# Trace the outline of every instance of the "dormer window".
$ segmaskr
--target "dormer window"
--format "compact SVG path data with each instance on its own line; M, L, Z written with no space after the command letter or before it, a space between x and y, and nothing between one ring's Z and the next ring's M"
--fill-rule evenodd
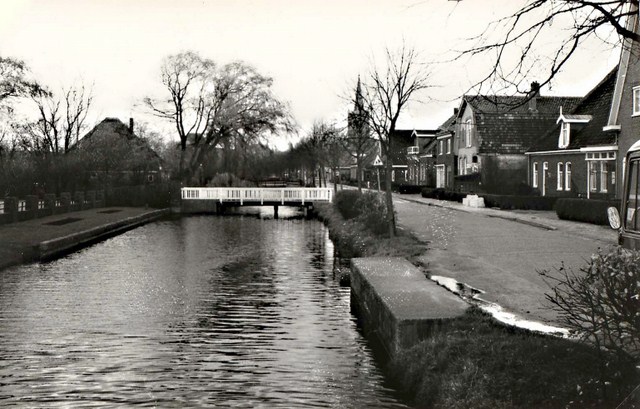
M570 124L566 122L562 122L560 132L558 147L562 149L567 147L569 144L570 128Z
M567 148L570 142L571 126L575 127L574 128L574 132L578 132L592 120L592 116L584 114L566 114L566 115L562 113L562 106L560 109L560 115L556 123L560 123L561 125L560 133L558 141L558 147L561 149Z

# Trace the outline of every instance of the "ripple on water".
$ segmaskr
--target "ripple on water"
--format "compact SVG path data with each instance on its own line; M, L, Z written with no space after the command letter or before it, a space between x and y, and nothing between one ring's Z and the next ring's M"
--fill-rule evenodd
M0 403L30 406L150 406L173 407L191 406L306 407L401 407L383 383L383 378L349 311L349 289L340 287L332 276L333 248L324 225L313 221L244 217L195 217L149 224L56 261L5 270L0 288Z

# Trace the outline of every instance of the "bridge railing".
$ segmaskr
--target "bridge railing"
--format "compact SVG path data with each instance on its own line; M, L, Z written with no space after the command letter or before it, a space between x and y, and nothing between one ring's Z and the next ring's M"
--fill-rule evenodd
M239 202L242 206L245 202L250 203L261 203L259 204L278 202L282 204L297 203L304 204L310 202L332 202L332 188L265 188L243 187L213 187L209 188L191 187L185 187L181 189L181 196L183 200L215 200L221 202Z

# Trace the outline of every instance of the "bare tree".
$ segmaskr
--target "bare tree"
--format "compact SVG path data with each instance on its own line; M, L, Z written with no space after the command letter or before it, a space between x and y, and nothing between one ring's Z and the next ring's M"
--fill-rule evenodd
M293 130L293 123L288 112L288 107L277 99L272 91L273 80L269 77L263 76L252 67L243 62L237 61L224 66L219 70L215 80L213 99L209 101L213 108L210 119L210 124L204 136L195 147L194 153L191 158L189 165L192 171L197 168L205 156L222 143L227 142L236 149L242 149L243 145L265 142L268 135L280 132L289 132Z
M539 82L541 86L549 84L587 39L595 37L603 41L610 41L607 37L607 33L615 33L615 42L625 40L632 42L640 42L640 36L633 28L627 25L630 18L638 13L638 0L604 0L600 1L582 0L528 0L515 12L491 23L483 33L471 39L475 45L461 52L459 57L489 55L494 62L486 74L474 86L480 90L486 83L495 89L514 89L519 93L527 93L531 73L540 70L546 72ZM508 55L516 53L512 62ZM554 38L553 43L548 40Z
M22 124L22 130L25 132L21 141L23 148L33 151L58 154L66 153L80 138L85 129L87 116L93 100L92 92L83 85L69 87L62 90L61 95L56 95L47 91L38 92L31 98L37 110L36 120Z
M396 236L396 227L391 188L392 188L392 157L393 134L395 133L400 115L410 102L416 98L420 92L430 87L429 82L429 74L424 64L420 62L416 51L403 45L398 51L393 52L388 49L385 50L385 67L381 69L374 66L370 74L363 84L363 99L368 125L380 144L382 154L385 158L385 175L386 203L388 214L389 237Z
M223 142L228 146L240 146L239 141L246 143L259 140L269 133L278 131L281 127L290 128L286 106L278 101L271 91L272 82L271 78L260 75L255 69L241 62L236 62L217 68L214 62L203 58L193 52L184 52L166 58L161 68L161 80L170 95L169 99L163 100L145 98L144 102L156 115L173 121L180 139L181 151L180 167L181 171L181 180L187 178L196 171L206 156ZM188 144L191 148L190 158L185 158Z
M208 130L215 107L212 103L215 80L215 63L209 59L205 59L194 52L188 51L166 57L163 61L161 68L161 81L169 95L169 99L153 99L149 97L144 98L144 102L157 116L173 121L180 141L181 152L180 159L180 178L183 179L184 166L188 140L191 136L193 144L198 144Z

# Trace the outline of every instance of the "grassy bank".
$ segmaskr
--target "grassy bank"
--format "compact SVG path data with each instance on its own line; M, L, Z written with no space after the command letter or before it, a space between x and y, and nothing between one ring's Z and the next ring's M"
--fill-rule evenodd
M633 364L617 368L600 368L596 352L593 348L560 338L532 333L528 331L504 326L498 323L477 309L472 309L466 315L427 340L400 354L389 365L388 370L392 379L415 406L430 408L593 408L614 408L627 396L640 380ZM605 392L599 380L602 369L607 372Z
M504 326L477 309L472 308L465 316L455 321L416 346L399 354L387 364L388 377L409 401L418 408L615 408L640 381L637 371L632 363L615 368L599 366L598 355L594 349L565 339L537 334L524 330ZM356 192L337 197L336 203L317 207L318 216L329 226L331 237L342 257L381 256L396 256L410 258L423 252L427 247L408 234L390 239L384 237L383 228L377 224L386 216L374 197L361 198Z

